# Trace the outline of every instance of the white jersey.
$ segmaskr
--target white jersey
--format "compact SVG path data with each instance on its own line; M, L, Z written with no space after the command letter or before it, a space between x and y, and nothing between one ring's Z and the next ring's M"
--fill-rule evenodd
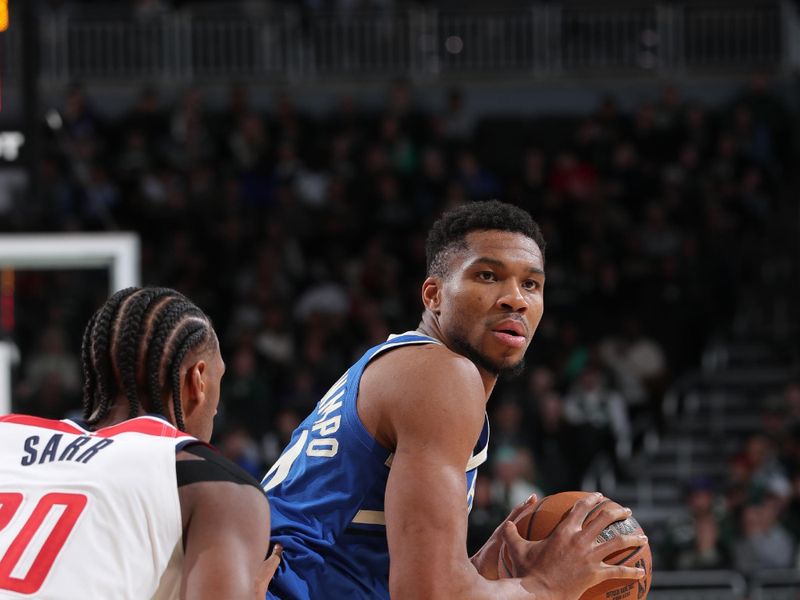
M21 415L0 416L0 599L75 600L155 599L165 600L179 597L182 551L182 521L176 477L176 450L194 440L159 417L143 416L92 433L71 420L58 421Z

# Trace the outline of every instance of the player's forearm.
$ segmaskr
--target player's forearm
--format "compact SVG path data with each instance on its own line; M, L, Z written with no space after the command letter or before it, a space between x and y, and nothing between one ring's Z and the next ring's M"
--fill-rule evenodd
M417 573L417 577L409 576L390 577L390 594L393 600L416 600L420 598L448 600L455 598L463 600L558 600L558 598L548 591L544 586L530 580L517 578L496 579L496 567L495 571L495 580L488 579L479 573L471 562L461 568L457 567L449 571L445 569L439 570L434 574Z

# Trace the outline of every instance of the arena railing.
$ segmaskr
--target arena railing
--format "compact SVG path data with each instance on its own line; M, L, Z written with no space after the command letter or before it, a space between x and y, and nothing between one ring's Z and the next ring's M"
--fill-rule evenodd
M654 565L653 577L650 591L648 595L648 600L742 600L746 597L747 589L747 582L740 572L729 570L687 571L667 571L659 570L657 565Z
M673 571L659 570L658 565L654 565L653 577L648 600L796 600L800 591L800 571L793 569L773 569L759 570L747 575L734 570L677 570Z
M521 8L482 10L398 6L381 12L302 12L266 4L220 3L142 14L122 9L119 4L64 5L40 12L42 78L49 83L137 81L183 83L226 81L236 77L268 82L314 82L329 79L365 79L407 77L414 79L547 77L564 78L616 74L641 78L689 72L788 68L800 64L800 30L795 3L790 0L766 0L756 3L727 3L681 2L605 4L602 9L588 4L535 3ZM19 27L12 26L4 35L6 76L13 78L19 74Z
M764 570L758 571L751 576L750 596L750 600L796 600L800 595L800 570L794 569L777 569L773 570Z

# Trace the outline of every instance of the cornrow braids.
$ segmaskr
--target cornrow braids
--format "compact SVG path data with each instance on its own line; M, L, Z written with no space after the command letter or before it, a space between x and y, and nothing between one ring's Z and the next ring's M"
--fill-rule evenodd
M92 340L91 334L97 319L100 311L98 310L91 317L84 331L81 347L81 358L82 370L84 379L83 384L83 413L84 419L88 420L91 416L91 412L93 409L96 382L95 371L91 368Z
M84 417L89 425L95 425L104 419L123 393L127 401L129 416L135 418L143 409L166 415L162 399L163 391L171 389L177 427L185 429L180 399L180 366L187 353L202 343L216 340L210 320L197 306L177 291L160 287L131 287L114 294L92 316L84 332L81 353L84 381L83 387Z
M118 331L114 337L116 350L114 360L119 373L121 386L129 402L129 417L132 418L138 415L141 404L137 391L139 387L137 383L137 361L140 345L144 336L142 325L155 300L176 293L172 290L167 288L145 288L136 293L124 306L125 312L120 315ZM159 397L158 402L151 401L153 409L161 413L161 403Z
M185 430L180 399L181 384L180 371L181 363L188 352L205 342L209 333L206 325L193 319L184 326L184 330L177 335L173 345L174 349L169 369L169 379L172 385L172 397L177 429Z
M93 378L96 383L92 397L84 397L84 403L89 405L84 412L88 413L87 422L91 425L96 423L105 417L113 403L116 392L116 387L111 358L108 351L111 343L112 324L120 306L125 299L140 288L131 287L119 291L113 295L109 299L98 312L91 329L91 361L90 365L93 372Z
M162 377L167 371L166 366L172 362L165 360L165 355L169 349L169 342L178 331L178 326L185 317L193 317L206 323L205 328L210 332L211 326L207 316L187 299L182 296L177 296L163 304L160 311L153 316L153 323L148 341L148 347L146 361L147 384L148 394L152 403L162 409L161 396L166 384ZM176 411L176 424L183 429L182 412L179 407L180 400L179 394L173 401L174 406L178 407ZM181 412L180 424L178 424L178 412Z

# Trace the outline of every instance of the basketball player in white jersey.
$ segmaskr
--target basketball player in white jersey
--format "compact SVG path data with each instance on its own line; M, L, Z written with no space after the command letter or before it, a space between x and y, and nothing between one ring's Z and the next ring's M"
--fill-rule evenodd
M269 545L269 506L256 481L209 446L224 367L217 338L208 317L184 296L168 288L128 288L113 295L92 317L84 333L82 349L84 421L52 420L23 415L0 416L0 599L72 600L85 599L263 599L266 583L256 583Z

